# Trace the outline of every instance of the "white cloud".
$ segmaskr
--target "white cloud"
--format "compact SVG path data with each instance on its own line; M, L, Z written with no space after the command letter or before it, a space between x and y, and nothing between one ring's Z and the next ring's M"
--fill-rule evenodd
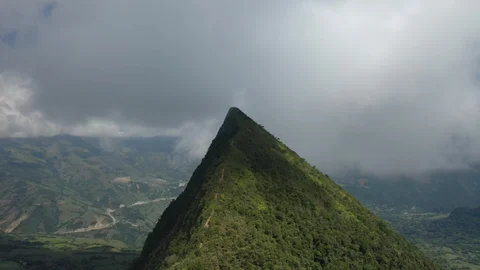
M184 153L191 157L198 158L202 158L205 154L208 148L216 134L216 130L220 127L220 122L216 120L208 120L202 123L197 123L189 122L182 125L178 131L178 134L181 136L179 141L175 147L176 152L180 153Z
M205 153L212 139L216 135L212 132L219 128L219 122L211 119L201 123L187 122L176 127L172 128L150 127L127 122L116 121L110 118L89 118L83 123L63 126L45 119L44 115L39 111L31 108L31 100L33 93L33 86L30 79L26 78L14 73L2 73L0 76L0 137L25 137L48 136L63 134L69 134L78 136L115 137L120 137L143 136L149 137L154 136L175 136L179 138L178 142L175 146L175 151L186 156L194 158L201 158ZM121 114L113 112L114 118L121 118Z
M41 112L30 108L30 103L32 95L32 87L31 80L14 73L0 73L0 137L7 137L48 136L60 132L57 126L46 119Z

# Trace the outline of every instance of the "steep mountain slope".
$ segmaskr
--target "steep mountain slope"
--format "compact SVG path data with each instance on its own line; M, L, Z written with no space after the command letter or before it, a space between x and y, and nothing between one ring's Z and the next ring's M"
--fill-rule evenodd
M0 230L9 233L25 233L74 234L80 237L99 237L124 241L131 245L142 245L144 239L172 198L176 197L184 188L180 186L194 168L186 162L179 162L173 151L175 138L164 137L150 138L108 139L102 138L63 136L23 139L0 139Z
M193 174L184 192L165 210L152 233L147 238L141 256L131 269L340 269L435 269L434 265L425 256L382 221L362 206L339 186L308 163L238 109L231 107L222 126L204 158Z

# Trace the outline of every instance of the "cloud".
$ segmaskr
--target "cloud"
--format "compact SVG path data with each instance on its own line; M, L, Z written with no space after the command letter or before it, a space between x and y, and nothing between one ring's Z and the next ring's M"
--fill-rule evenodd
M216 130L219 130L220 124L218 120L211 119L201 123L187 122L177 131L180 138L178 142L175 147L175 152L183 154L186 156L196 158L203 157L216 134Z
M34 85L27 105L22 105L21 115L37 114L37 123L48 123L49 131L65 131L78 134L155 134L172 130L186 132L185 142L189 142L190 148L180 145L179 149L202 155L215 133L217 126L230 106L237 105L312 162L330 172L343 163L359 164L364 169L379 172L406 172L458 165L480 160L478 138L480 58L480 20L476 13L480 4L473 1L430 0L416 1L293 0L235 1L206 0L201 2L187 1L118 0L61 2L49 16L44 16L46 1L9 1L0 3L0 10L14 10L21 15L0 19L1 35L14 30L18 32L15 48L0 45L0 70L14 70L26 76ZM32 127L20 126L4 130L27 130L25 134L34 134ZM36 133L47 132L38 127Z
M14 31L10 31L10 32L4 34L0 36L0 41L4 42L5 43L11 47L15 47L18 32Z
M32 84L31 80L15 73L4 73L0 75L0 138L11 137L18 138L27 137L50 136L61 134L68 134L87 137L91 136L104 138L103 142L106 147L110 138L114 137L163 136L173 136L179 138L175 146L175 151L184 157L199 158L203 157L214 135L213 131L219 127L220 123L214 119L198 122L185 122L174 128L151 127L139 125L125 120L119 112L115 113L111 113L109 117L104 118L96 117L89 118L82 122L63 125L48 120L41 111L36 110L32 110L31 105L34 86Z
M31 109L29 105L32 93L31 89L32 85L30 80L22 77L17 74L0 74L0 136L5 137L11 136L14 137L39 136L47 136L56 134L59 131L57 126L46 119L40 111Z
M44 17L48 17L52 16L53 12L57 5L57 3L55 2L51 2L49 3L45 3L42 10L43 14Z

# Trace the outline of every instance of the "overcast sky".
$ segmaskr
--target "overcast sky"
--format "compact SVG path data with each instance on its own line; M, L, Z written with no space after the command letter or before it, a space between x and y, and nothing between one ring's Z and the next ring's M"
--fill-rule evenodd
M343 164L356 164L367 170L379 172L406 172L460 165L480 159L480 28L480 1L427 0L322 0L267 0L263 1L243 0L162 0L83 0L79 1L1 0L0 5L0 137L62 134L120 136L168 134L182 137L180 147L199 157L203 155L230 106L238 106L311 162L328 172Z

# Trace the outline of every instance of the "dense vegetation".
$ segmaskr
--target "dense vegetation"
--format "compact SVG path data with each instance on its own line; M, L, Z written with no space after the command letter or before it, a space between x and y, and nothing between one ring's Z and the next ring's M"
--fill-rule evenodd
M166 207L172 198L177 196L184 188L178 185L187 180L193 168L191 163L182 161L174 152L175 138L166 137L122 139L66 136L62 136L19 139L0 139L0 225L0 232L32 234L38 233L61 234L76 231L74 236L120 240L132 246L141 247L147 234L154 226L158 217ZM114 210L115 224L110 215L106 212L107 208ZM128 207L140 201L149 203ZM120 208L123 203L126 207Z
M375 216L326 176L310 165L264 129L236 108L232 108L205 156L183 193L165 211L153 231L147 238L140 257L131 269L238 269L242 268L281 269L435 269L434 265L416 248L391 229L386 223Z

